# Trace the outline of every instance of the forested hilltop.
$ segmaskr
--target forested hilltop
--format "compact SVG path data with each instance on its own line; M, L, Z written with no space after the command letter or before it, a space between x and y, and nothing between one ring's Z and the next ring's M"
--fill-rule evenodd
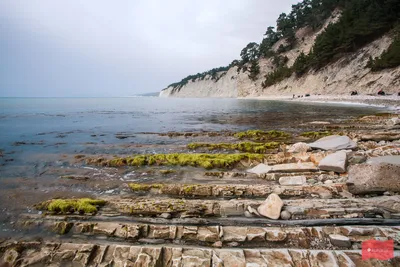
M376 44L378 53L370 51L363 56L367 56L366 63L362 68L371 73L396 68L400 65L400 1L396 0L305 0L292 6L292 11L288 14L282 13L277 20L276 27L268 26L261 43L252 42L242 49L239 60L235 60L225 67L216 68L205 72L189 76L176 83L171 84L168 88L173 88L176 92L191 82L206 80L216 83L227 74L230 70L235 69L238 76L230 75L230 80L236 80L239 92L243 83L243 73L249 81L264 89L275 85L289 78L298 79L305 75L314 74L324 71L326 67L355 54L373 42L389 36L391 41L381 52ZM210 84L208 89L213 89ZM226 79L224 83L230 83Z

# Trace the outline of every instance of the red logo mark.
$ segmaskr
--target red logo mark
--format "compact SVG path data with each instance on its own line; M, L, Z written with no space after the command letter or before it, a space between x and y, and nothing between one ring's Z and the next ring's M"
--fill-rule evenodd
M362 242L362 260L367 260L371 258L377 259L380 260L388 260L394 257L394 242L393 240L383 241L373 240L370 240Z

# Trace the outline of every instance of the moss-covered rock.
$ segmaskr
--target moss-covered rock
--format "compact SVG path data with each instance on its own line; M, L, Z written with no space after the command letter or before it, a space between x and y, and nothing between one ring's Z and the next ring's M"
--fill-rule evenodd
M78 212L82 214L95 214L98 210L97 206L104 206L107 202L103 200L98 200L87 198L82 198L80 199L55 199L40 203L35 206L37 209L42 210L49 211L55 213L63 213L61 214Z
M290 134L286 133L287 132L273 130L269 131L255 130L247 130L249 131L234 133L234 137L241 139L247 139L259 141L263 140L276 139L285 139L290 137Z
M130 183L129 186L132 190L133 191L137 192L138 191L149 191L154 188L155 189L159 189L163 187L163 185L161 184L146 184Z
M189 149L206 148L210 150L219 150L223 149L232 150L236 150L244 152L257 153L265 153L270 149L275 149L279 147L280 143L277 142L261 143L245 142L244 142L236 144L234 143L191 143L187 145L188 150Z
M109 160L104 160L100 161L97 159L90 159L86 162L89 164L99 164L103 166L115 167L124 166L134 166L157 165L171 165L186 166L201 167L206 169L219 168L232 168L239 162L243 160L249 160L262 161L265 157L260 154L245 153L231 154L197 154L175 153L173 154L148 154L128 157L120 158L116 158Z
M328 131L323 131L325 132L304 132L300 135L303 137L314 139L318 139L324 137L332 135L332 132Z
M160 170L159 172L164 175L173 174L171 173L176 173L176 171L174 170L169 169L167 170Z

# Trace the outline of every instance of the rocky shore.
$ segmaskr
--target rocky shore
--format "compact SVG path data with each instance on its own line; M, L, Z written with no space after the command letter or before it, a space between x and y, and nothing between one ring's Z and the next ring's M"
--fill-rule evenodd
M56 193L42 193L30 203L32 212L23 212L13 219L13 232L0 237L0 266L303 266L400 266L400 116L389 112L342 121L332 120L289 125L293 132L252 130L241 132L145 133L179 141L181 145L173 146L160 144L154 145L160 153L149 153L146 145L140 146L144 153L133 155L117 155L113 153L64 155L64 159L70 161L72 166L85 166L79 170L61 168L51 170L60 177L55 183L65 189ZM394 241L394 258L385 262L374 259L362 260L362 242L370 239ZM133 149L134 145L127 144L126 149Z
M353 96L349 95L311 95L305 98L305 94L301 95L297 95L296 94L294 98L293 95L271 96L250 97L246 97L243 99L277 100L284 101L304 102L319 103L342 104L348 104L355 105L355 104L380 107L392 110L393 112L400 113L400 96L395 93L395 94L383 96L373 95L357 95Z

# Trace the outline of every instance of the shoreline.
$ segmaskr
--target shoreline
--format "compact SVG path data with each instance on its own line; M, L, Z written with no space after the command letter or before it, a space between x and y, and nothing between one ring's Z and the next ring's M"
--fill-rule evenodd
M312 95L308 97L294 98L291 96L269 96L247 97L238 97L238 99L249 99L260 100L283 101L292 102L319 103L336 104L351 105L355 105L368 106L387 109L400 113L400 96L395 95L385 96L375 96L363 95L349 96L327 95Z

